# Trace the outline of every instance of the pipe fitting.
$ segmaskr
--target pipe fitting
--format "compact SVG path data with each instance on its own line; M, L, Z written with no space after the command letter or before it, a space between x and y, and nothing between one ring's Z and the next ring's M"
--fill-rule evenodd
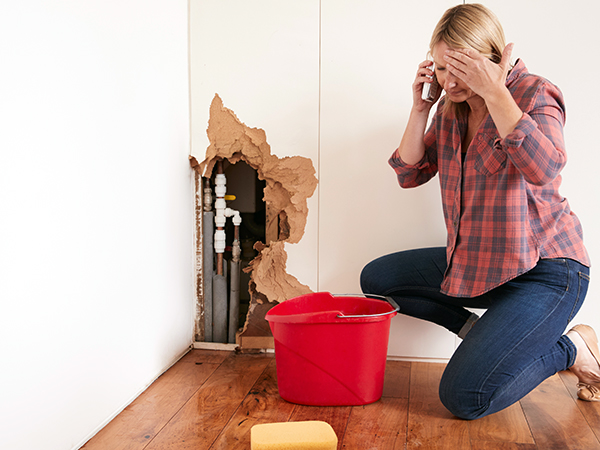
M225 217L232 217L232 221L235 226L239 226L241 224L242 220L239 211L231 209L232 208L226 208L224 213Z
M235 262L239 262L241 259L241 249L240 242L238 241L234 241L232 247L232 261Z
M217 174L215 178L215 193L217 197L224 197L226 192L226 178L224 174Z
M226 217L222 214L216 214L215 217L215 226L218 228L223 228L225 225L226 221Z
M203 198L203 207L204 211L211 211L212 207L212 190L209 183L208 179L204 179Z
M215 201L215 209L218 210L223 210L223 212L226 208L226 202L224 198L222 197L218 197Z
M216 230L215 233L214 240L214 244L215 252L218 253L224 253L226 245L226 241L225 232L224 230Z

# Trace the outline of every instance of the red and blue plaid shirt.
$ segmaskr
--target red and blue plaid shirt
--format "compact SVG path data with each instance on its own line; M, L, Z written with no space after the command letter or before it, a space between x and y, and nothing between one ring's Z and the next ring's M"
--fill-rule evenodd
M470 144L463 163L461 159L461 141L467 130L467 118L444 117L439 106L424 137L426 150L423 159L415 165L404 164L396 150L389 161L397 174L400 185L405 188L418 186L430 180L439 172L444 216L447 229L447 268L441 290L451 296L472 297L482 294L532 269L541 258L572 258L589 267L589 257L583 244L582 229L578 218L571 212L567 199L558 194L561 181L560 172L567 162L563 134L565 108L562 95L558 88L543 78L529 73L522 61L518 61L508 76L506 84L524 115L513 132L501 140L490 114L484 121Z

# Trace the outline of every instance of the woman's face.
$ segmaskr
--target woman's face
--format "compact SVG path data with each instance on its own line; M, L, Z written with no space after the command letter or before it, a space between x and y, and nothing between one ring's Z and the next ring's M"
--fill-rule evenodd
M476 95L466 84L455 76L449 73L446 67L446 62L444 59L445 51L451 49L445 42L441 41L435 45L432 51L432 55L435 63L435 71L438 82L445 91L448 98L455 103L461 103L472 98Z

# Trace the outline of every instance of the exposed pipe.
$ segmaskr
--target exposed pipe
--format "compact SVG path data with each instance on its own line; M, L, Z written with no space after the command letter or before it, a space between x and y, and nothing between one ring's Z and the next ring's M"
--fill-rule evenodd
M240 212L226 207L226 179L223 169L223 163L220 159L217 163L217 173L215 179L215 215L214 219L216 228L214 236L214 249L217 257L216 266L216 273L213 277L213 335L214 341L224 343L228 341L235 342L235 333L237 326L239 311L240 255L241 251L239 243L239 226L241 222ZM226 265L225 267L223 255L226 245L225 225L227 217L232 217L235 228L234 247L237 247L237 258L234 254L236 261L232 261L232 273L230 283L230 301L228 302ZM229 307L229 328L227 324L227 315L228 303ZM233 328L233 338L230 336Z
M205 342L212 342L213 338L213 285L214 265L213 242L214 220L214 213L212 210L212 192L209 180L205 178L204 182L203 215L203 276L204 312L204 338Z
M228 336L227 319L227 315L228 303L227 299L228 295L227 290L227 280L226 267L221 266L221 274L215 274L213 277L213 342L223 343L227 343Z
M216 212L215 217L215 224L216 228L214 240L215 251L217 255L216 272L219 276L223 274L223 254L226 246L225 242L226 240L224 227L226 218L225 219L224 211L226 207L225 197L226 189L226 178L223 171L223 163L221 159L217 163L217 174L215 178L215 193L216 197L215 204L215 208Z
M236 343L236 334L239 322L240 290L241 249L239 235L239 226L241 222L241 218L239 214L233 217L234 229L234 240L232 246L232 257L230 273L229 328L229 343Z

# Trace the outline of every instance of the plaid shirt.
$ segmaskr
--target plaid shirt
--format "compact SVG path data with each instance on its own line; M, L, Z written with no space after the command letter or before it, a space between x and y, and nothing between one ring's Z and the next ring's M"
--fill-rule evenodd
M423 159L415 165L404 164L396 150L389 161L397 174L400 185L405 188L418 186L428 181L439 172L444 216L447 229L447 268L442 285L442 292L456 297L473 297L484 293L532 269L540 258L572 258L589 267L589 258L583 243L580 221L571 211L567 200L558 193L561 180L560 172L566 163L566 155L563 137L565 110L561 91L545 79L529 73L522 61L517 61L505 83L524 114L514 131L501 140L490 114L485 119L470 144L465 159L461 164L461 141L467 130L467 118L459 119L443 116L439 106L424 137L426 151Z

